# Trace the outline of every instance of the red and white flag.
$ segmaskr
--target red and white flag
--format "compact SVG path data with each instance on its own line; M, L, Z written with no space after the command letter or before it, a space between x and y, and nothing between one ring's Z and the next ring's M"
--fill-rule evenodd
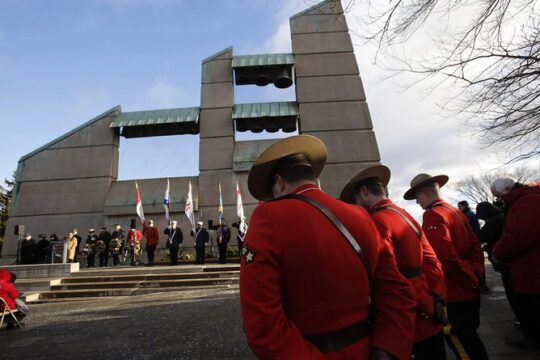
M186 197L185 213L189 220L192 226L193 231L195 232L195 222L193 205L192 194L192 189L191 182L189 182L189 188L187 198Z
M246 220L244 212L241 194L239 184L237 179L236 189L237 199L237 214L240 220L239 225L239 231L243 234L245 234L247 230L247 225L245 220Z
M142 203L140 194L137 181L136 183L135 181L136 189L136 212L143 223L145 220Z

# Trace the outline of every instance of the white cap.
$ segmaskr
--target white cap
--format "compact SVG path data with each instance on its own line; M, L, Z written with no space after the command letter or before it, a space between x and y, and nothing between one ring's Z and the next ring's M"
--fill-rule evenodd
M175 221L174 219L171 223L176 225L177 223L176 219Z
M517 181L513 178L509 177L502 177L497 179L492 182L490 188L493 195L497 197L503 196L509 194L512 189L515 185Z
M198 225L202 225L205 224L201 221L198 221L197 223Z

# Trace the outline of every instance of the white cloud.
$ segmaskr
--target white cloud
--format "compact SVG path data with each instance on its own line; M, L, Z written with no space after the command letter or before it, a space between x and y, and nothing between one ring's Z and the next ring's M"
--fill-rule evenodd
M165 78L159 78L154 80L154 83L146 90L145 95L152 106L163 108L177 107L181 106L185 104L188 97L188 93L182 88L169 83Z

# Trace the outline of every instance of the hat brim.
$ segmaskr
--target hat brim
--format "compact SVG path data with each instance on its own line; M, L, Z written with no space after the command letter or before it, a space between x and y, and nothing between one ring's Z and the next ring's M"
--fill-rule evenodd
M403 196L405 200L412 200L416 199L416 194L420 189L428 184L433 183L438 183L439 187L442 187L448 182L449 178L447 175L437 175L439 176L434 176L426 179L415 185L405 192L404 196Z
M269 192L270 173L278 162L285 157L296 154L303 154L310 163L317 178L322 171L326 162L326 147L322 141L314 136L306 135L297 135L279 141L273 144L259 155L255 161L248 175L248 189L252 196L261 201L268 201L272 198Z
M390 169L383 165L375 165L360 171L353 175L343 189L340 196L340 200L352 204L356 202L353 197L355 189L357 188L358 184L367 179L376 177L382 184L385 188L387 186L391 175Z

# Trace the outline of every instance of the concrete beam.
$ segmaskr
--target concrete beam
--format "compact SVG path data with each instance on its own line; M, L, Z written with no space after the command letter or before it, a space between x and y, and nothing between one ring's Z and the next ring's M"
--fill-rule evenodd
M300 104L304 103L342 101L363 101L366 99L363 87L362 82L359 76L351 75L346 75L342 76L312 77L296 78L296 90L297 100Z
M322 33L300 34L292 34L292 48L295 55L302 54L322 53L345 52L353 52L353 47L351 39L347 32L332 32L330 33Z
M305 132L331 130L362 129L372 129L373 125L371 120L367 103L364 101L352 101L348 102L330 102L308 103L299 103L300 122L300 132Z
M369 162L376 162L380 161L380 156L374 132L362 130L344 130L341 131L302 132L307 134L315 136L322 140L327 147L328 152L327 157L327 163L346 163Z
M359 75L359 72L354 53L350 52L351 53L335 53L315 54L295 55L295 74L297 78L308 76L348 75Z

